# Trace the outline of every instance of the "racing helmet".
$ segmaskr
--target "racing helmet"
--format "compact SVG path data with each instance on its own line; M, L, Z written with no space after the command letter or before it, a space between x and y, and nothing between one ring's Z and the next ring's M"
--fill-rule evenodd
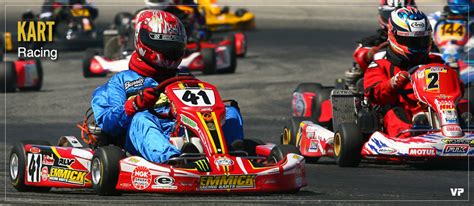
M388 24L388 39L391 50L398 56L407 61L411 61L427 57L431 49L432 40L431 37L432 30L430 22L425 14L414 7L407 7L405 8L400 8L392 12Z
M416 7L415 0L380 0L380 3L378 9L378 21L380 26L385 29L386 27L392 11L396 10L398 8L409 6L411 6Z
M170 13L159 10L143 10L137 14L135 29L135 49L140 58L145 62L156 69L176 69L181 62L185 51L187 38L184 26L178 18Z
M163 10L167 8L168 7L173 4L173 0L145 0L144 3L145 1L146 8L150 9L154 9Z
M447 4L448 4L449 11L454 14L467 14L473 11L474 11L474 1L472 0L448 0Z

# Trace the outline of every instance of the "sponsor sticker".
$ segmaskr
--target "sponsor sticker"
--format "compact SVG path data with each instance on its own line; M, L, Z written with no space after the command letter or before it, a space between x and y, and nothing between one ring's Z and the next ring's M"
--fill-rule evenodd
M174 185L175 181L174 178L167 176L159 176L154 179L154 183L151 187L155 189L175 189L178 187Z
M85 180L85 176L89 173L86 171L74 170L65 168L53 167L52 166L49 173L49 177L50 181L54 181L67 183L74 184L84 185Z
M148 188L151 183L152 177L151 173L147 167L141 166L137 166L133 171L131 176L131 180L134 187L135 188L138 190L143 190L147 188Z
M134 163L138 163L140 160L133 157L132 157L128 159L130 162Z
M378 153L382 154L391 155L395 154L399 151L398 150L393 148L387 147L381 147L383 148L379 148L378 151L377 149Z
M126 81L124 85L125 89L126 90L130 88L131 87L138 87L143 86L144 80L144 78L140 77L141 78L131 81Z
M199 183L200 187L198 187L202 190L208 190L231 189L248 189L255 188L255 179L256 175L229 175L227 176L201 176L200 179Z
M447 146L446 144L443 150L443 154L466 154L468 152L469 146L470 145L460 144L448 144Z
M58 163L59 166L62 166L67 167L73 164L75 161L74 159L66 158L59 158Z
M181 114L180 116L181 118L181 122L187 126L188 126L193 129L197 130L198 128L197 123L191 119L189 118L185 115Z
M32 147L28 150L32 153L39 153L42 151L37 147Z
M230 166L234 164L233 160L229 158L225 157L220 157L215 160L215 164L219 166Z
M310 146L309 144L308 152L317 152L318 150L318 146L319 140L315 139L310 139Z
M41 172L41 180L43 181L47 181L49 178L49 170L47 166L43 166Z
M50 166L54 165L54 160L55 162L53 155L51 154L49 155L43 155L43 165L50 165Z
M446 144L463 144L468 145L472 147L474 147L474 139L468 139L464 138L456 139L449 138L445 138L440 141L444 142Z
M436 149L434 148L410 148L408 154L411 156L435 156L436 154Z

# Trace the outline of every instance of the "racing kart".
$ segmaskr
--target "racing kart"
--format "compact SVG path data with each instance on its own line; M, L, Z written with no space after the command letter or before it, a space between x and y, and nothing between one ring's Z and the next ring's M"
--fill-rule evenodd
M355 93L350 90L323 87L319 84L311 83L300 84L293 94L293 117L290 124L284 128L281 140L283 144L296 145L304 157L317 161L322 156L334 157L339 166L357 166L362 159L385 162L421 162L463 158L474 155L474 136L469 123L471 118L467 110L467 102L461 99L461 87L457 71L443 64L428 64L412 68L410 71L414 95L425 109L423 114L427 119L424 123L414 121L412 129L407 130L394 137L386 135L381 124L382 118L380 108L372 104L359 93ZM400 134L409 134L409 138L400 138Z
M217 39L214 41L208 41L188 42L186 46L186 53L181 63L178 68L193 71L202 71L203 74L228 73L234 73L237 66L237 56L239 51L241 55L245 55L245 36L241 33L235 33L223 39ZM114 41L117 42L119 37L115 38L111 38L107 41L104 53L109 55L103 55L101 51L93 49L86 50L85 56L83 60L83 77L96 77L105 76L109 73L115 73L129 69L128 64L134 49L129 47L123 50L115 50L119 54L110 54L108 51L112 50L109 48L114 43L110 41Z
M14 146L9 157L9 168L11 183L19 191L48 191L51 187L74 188L92 188L100 195L116 195L124 191L156 192L163 193L198 193L261 192L295 192L306 186L304 157L300 155L294 146L286 145L265 144L258 140L247 139L230 144L226 142L221 126L225 117L225 102L221 99L214 85L186 76L179 76L160 83L156 91L168 96L170 108L170 113L158 113L152 109L148 111L162 118L174 119L176 123L169 141L183 153L163 163L150 162L141 157L127 155L121 147L124 139L109 137L101 132L99 127L94 122L93 114L87 113L83 123L79 125L82 131L82 139L90 147L83 147L77 138L70 136L61 137L55 146L43 141L23 141Z
M255 29L255 15L245 9L238 9L234 11L230 11L227 6L221 8L215 4L216 0L199 0L198 3L200 11L204 14L206 20L206 24L208 28L212 31L217 31L240 30L250 30Z
M42 66L41 62L39 58L28 58L26 59L22 58L13 60L13 61L4 59L4 50L3 35L0 35L0 63L6 67L0 70L0 92L14 92L18 90L23 91L38 91L42 88L43 75Z
M53 29L53 42L37 42L35 47L43 46L48 49L71 50L83 50L90 47L97 47L102 46L103 42L102 31L94 25L90 10L89 9L78 4L72 5L61 5L56 3L53 7L55 7L54 14L46 15L42 14L41 17L31 11L28 11L22 14L22 21L54 21L55 23ZM12 45L12 47L7 47L7 51L12 52L16 50L19 46L23 46L21 42L13 41L13 39L17 39L16 35L9 32L6 32L13 37L6 43ZM28 31L28 26L26 26L26 31Z

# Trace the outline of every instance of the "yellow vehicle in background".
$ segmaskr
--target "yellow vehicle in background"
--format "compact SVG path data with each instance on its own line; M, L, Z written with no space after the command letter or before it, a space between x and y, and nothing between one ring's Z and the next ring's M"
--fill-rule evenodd
M197 0L201 13L205 15L206 20L206 24L211 31L217 31L240 30L250 30L255 28L255 15L245 9L238 9L232 12L231 12L227 6L221 7L216 4L217 0Z

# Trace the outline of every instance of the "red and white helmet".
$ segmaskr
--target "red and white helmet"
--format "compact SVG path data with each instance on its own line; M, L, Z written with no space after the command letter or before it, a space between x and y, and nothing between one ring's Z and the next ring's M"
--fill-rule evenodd
M181 62L185 51L187 38L184 26L178 18L170 13L159 10L143 10L137 14L135 19L136 23L135 28L135 47L136 51L142 60L148 64L158 69L176 69Z

